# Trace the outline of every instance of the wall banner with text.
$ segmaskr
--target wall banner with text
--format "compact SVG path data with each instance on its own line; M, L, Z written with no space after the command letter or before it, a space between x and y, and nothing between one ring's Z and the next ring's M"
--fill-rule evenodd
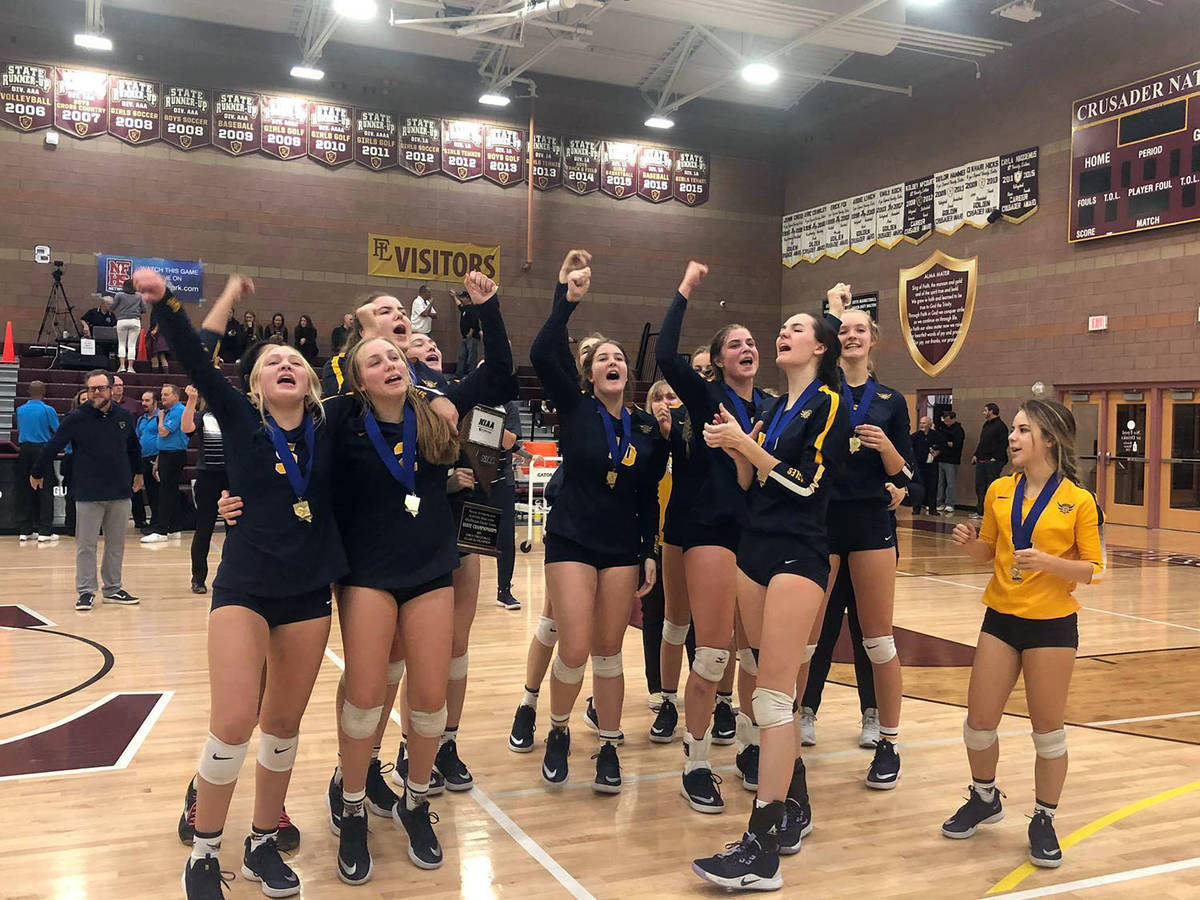
M367 275L432 281L461 282L468 272L475 270L500 283L500 247L446 242L417 237L384 235L369 233L367 245Z
M147 267L157 270L169 284L172 291L181 302L199 303L203 296L203 266L201 262L102 254L97 257L97 292L111 295L121 291L124 281L132 277L132 273L140 268Z

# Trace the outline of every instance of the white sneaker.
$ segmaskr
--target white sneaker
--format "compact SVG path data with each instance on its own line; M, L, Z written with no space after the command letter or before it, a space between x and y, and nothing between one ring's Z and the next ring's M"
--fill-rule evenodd
M868 708L863 712L860 739L860 747L868 749L874 749L880 737L878 709L874 708Z
M51 542L56 542L59 540L59 536L57 534L43 535L39 534L37 537L37 541L40 543Z
M19 534L19 542L26 542L32 539L36 540L38 536L35 532L34 534Z
M157 533L151 533L141 537L141 543L146 544L166 542L169 540L168 535Z
M800 707L800 734L802 746L814 746L816 743L815 728L815 713L811 708L805 707Z
M169 533L167 537L172 540L177 540L181 539L182 533L178 531Z

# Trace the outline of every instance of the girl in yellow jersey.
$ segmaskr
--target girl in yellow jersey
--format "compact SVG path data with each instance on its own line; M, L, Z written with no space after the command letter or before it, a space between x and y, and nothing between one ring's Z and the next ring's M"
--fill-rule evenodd
M1035 751L1036 807L1029 828L1030 862L1041 867L1058 868L1063 858L1052 823L1068 769L1064 714L1078 642L1076 584L1097 584L1105 571L1103 516L1092 494L1078 484L1075 451L1076 428L1072 412L1056 402L1031 399L1020 405L1009 436L1009 454L1016 473L993 482L986 495L984 519L978 536L972 524L957 525L952 537L968 556L979 563L992 562L994 571L982 597L986 609L972 669L964 734L973 781L967 801L941 828L948 838L966 839L981 825L999 822L1004 817L995 778L999 752L996 729L1018 675L1023 672Z

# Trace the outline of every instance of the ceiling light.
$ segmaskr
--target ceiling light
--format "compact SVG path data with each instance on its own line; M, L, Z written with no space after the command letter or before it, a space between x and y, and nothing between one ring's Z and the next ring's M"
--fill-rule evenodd
M111 51L113 47L112 41L108 38L96 34L86 33L76 33L74 36L74 42L76 46L92 50L103 51Z
M763 86L772 84L779 78L779 70L767 63L758 62L747 64L741 71L741 77L748 83Z
M673 120L665 116L657 115L652 115L643 123L646 127L658 129L668 129L674 126Z
M906 0L907 5L917 7L933 7L941 4L942 0Z
M478 102L484 105L503 107L509 105L511 101L506 95L490 91L486 91L478 97Z
M308 80L322 80L325 74L323 70L305 65L294 65L290 71L290 75L296 78Z
M375 18L377 11L377 3L373 0L333 0L333 9L335 13L349 19L360 20L369 20Z
M1022 23L1028 23L1041 16L1041 12L1035 8L1035 0L1013 0L992 10L991 14Z

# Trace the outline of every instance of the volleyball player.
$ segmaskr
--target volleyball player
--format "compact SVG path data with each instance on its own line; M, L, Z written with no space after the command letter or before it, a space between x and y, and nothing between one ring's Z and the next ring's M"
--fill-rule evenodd
M530 358L562 421L563 483L547 522L545 571L558 629L558 650L551 674L551 728L542 769L543 779L552 786L566 782L570 741L568 724L590 651L592 657L594 693L601 741L593 789L602 793L619 793L622 784L617 749L624 686L621 647L635 595L640 599L658 577L652 551L658 522L657 486L666 465L666 446L655 423L639 411L631 414L623 404L629 377L625 351L614 341L598 342L583 358L583 392L574 366L565 362L568 351L567 323L590 286L590 253L572 250L564 263L567 283L557 283L552 312L532 344ZM645 570L645 585L638 589L639 568Z
M999 753L997 728L1018 675L1023 674L1036 757L1034 814L1028 828L1031 864L1056 869L1063 860L1053 823L1068 768L1064 713L1078 642L1076 585L1099 583L1106 569L1102 514L1092 494L1079 483L1076 460L1076 427L1072 412L1057 402L1031 399L1020 405L1009 436L1009 455L1016 473L994 481L986 493L984 519L978 536L972 524L957 524L952 538L974 562L992 564L992 574L982 598L986 607L971 673L963 732L972 776L967 803L941 826L948 838L969 839L980 825L996 823L1004 817L995 780Z
M158 322L172 350L219 420L227 453L227 473L233 490L256 498L225 543L222 561L213 585L208 644L211 697L210 728L199 763L194 843L182 880L187 900L221 900L222 882L218 856L227 810L254 726L260 726L253 829L245 841L242 874L261 883L267 896L286 897L300 892L300 880L280 856L276 842L277 828L296 752L300 722L322 661L330 626L330 583L346 572L346 561L333 512L331 481L332 446L321 416L319 378L294 347L268 347L259 357L251 374L249 398L231 386L215 368L180 306L157 271L140 268L133 279L144 301L157 304ZM236 300L252 288L249 281L234 275L205 319L205 328L222 329ZM265 664L266 684L258 710L259 684Z
M739 487L749 490L748 513L738 546L738 601L751 646L757 647L758 683L752 698L762 742L757 794L745 835L726 852L693 862L693 869L701 878L728 888L770 890L781 888L779 855L798 852L810 818L804 766L797 756L793 719L793 693L805 649L796 637L808 634L818 622L830 570L826 524L830 479L846 454L849 424L841 394L837 361L840 349L837 334L828 321L802 313L787 318L776 339L777 365L787 376L788 392L768 405L749 434L723 404L719 410L719 424L705 424L705 443L728 453L735 463Z

